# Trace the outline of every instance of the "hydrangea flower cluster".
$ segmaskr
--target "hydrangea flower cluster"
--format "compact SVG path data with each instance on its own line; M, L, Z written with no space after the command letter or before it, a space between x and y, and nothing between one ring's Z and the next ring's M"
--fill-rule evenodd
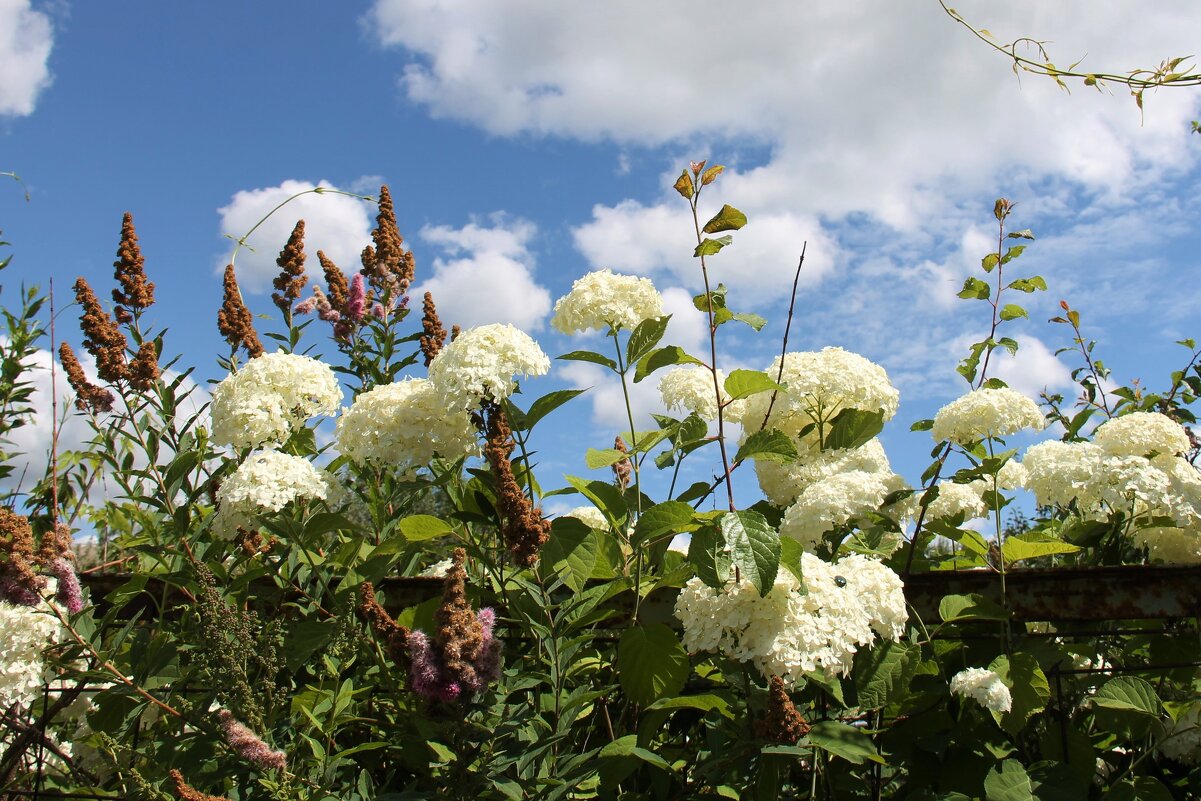
M855 652L878 638L895 641L902 635L907 618L902 582L898 575L877 560L854 554L833 565L805 552L802 556L803 588L791 573L782 567L770 592L763 598L747 580L717 590L693 577L680 592L674 612L684 627L683 643L689 651L717 651L733 659L753 664L765 677L779 676L790 689L802 682L807 671L820 671L829 677L849 674Z
M1163 414L1151 412L1136 412L1111 419L1100 425L1094 433L1093 442L1108 453L1117 456L1139 456L1148 457L1154 454L1176 456L1189 450L1189 443L1186 433L1180 424Z
M795 503L787 508L780 526L780 534L795 539L810 550L821 541L823 534L851 523L879 509L889 494L904 487L903 479L890 472L867 472L859 470L850 470L819 479L801 492Z
M1002 437L1027 429L1042 430L1045 421L1036 404L1022 393L1009 388L980 388L972 391L941 408L936 415L931 432L936 441L951 441L961 445L967 445L989 437Z
M307 459L273 450L265 450L249 456L222 484L217 494L218 508L212 524L216 535L233 540L239 528L252 529L257 527L253 516L267 512L278 512L291 503L306 499L325 499L329 497L332 478L312 465Z
M44 648L55 640L59 627L58 621L42 607L14 605L0 600L0 709L7 709L14 704L28 708L40 694L46 672L42 653Z
M984 491L989 488L991 481L977 480L965 484L943 481L938 484L939 491L937 497L928 505L926 517L931 520L954 518L962 515L964 521L987 517L989 510L983 498ZM913 500L916 505L916 496Z
M261 356L251 360L239 370L223 379L214 390L210 409L213 443L238 448L250 448L275 445L284 442L296 428L315 415L336 413L342 402L342 390L330 366L310 357L280 352Z
M716 421L718 414L713 375L707 368L694 366L675 368L664 373L659 381L659 390L663 404L669 409L687 414L695 414L705 421ZM723 416L728 420L740 420L746 404L744 400L738 400L727 406ZM724 390L725 373L718 369L717 380L723 403L729 399Z
M810 459L796 462L780 462L765 460L756 460L755 467L760 488L771 503L781 507L788 507L808 488L823 479L851 471L859 471L889 476L894 475L880 439L873 438L860 447L851 449L834 449L822 452Z
M339 453L359 464L370 461L414 467L426 464L436 455L451 457L478 454L476 432L467 413L447 410L432 382L424 379L407 379L390 384L381 385L359 395L350 408L344 411L337 424L337 446Z
M574 282L571 290L556 302L551 323L554 328L566 334L572 334L589 330L632 329L645 320L658 318L663 315L662 298L650 279L614 273L607 269L586 274Z
M981 668L968 668L958 673L951 679L950 690L952 694L971 698L985 708L995 712L1009 712L1012 707L1012 698L1011 691L996 672Z
M589 527L597 530L606 531L610 529L610 524L599 509L591 505L587 505L574 508L563 514L566 517L572 517L582 522Z
M464 331L438 354L429 365L429 378L446 408L467 411L476 408L483 402L498 402L511 394L516 387L515 376L538 376L546 374L550 368L550 359L529 335L509 324L490 324Z

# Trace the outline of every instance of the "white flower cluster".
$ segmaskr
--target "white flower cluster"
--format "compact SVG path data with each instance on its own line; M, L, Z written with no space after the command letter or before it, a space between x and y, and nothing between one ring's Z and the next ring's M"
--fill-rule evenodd
M339 453L359 464L370 461L399 465L409 468L425 465L436 455L452 458L478 453L476 432L466 411L445 408L434 385L426 379L406 379L391 384L381 385L359 395L338 420L336 441Z
M255 529L254 515L280 511L290 503L305 499L325 499L329 496L332 478L315 467L306 459L274 450L266 450L251 455L223 482L217 493L218 510L213 519L213 530L219 536L229 539L236 537L238 528Z
M966 484L960 484L949 481L938 482L939 494L928 506L926 518L930 520L948 519L963 515L964 521L987 517L989 512L982 495L992 481L977 480ZM915 503L919 496L914 496Z
M836 449L824 451L806 461L785 463L766 460L756 460L755 467L760 487L770 502L783 508L793 503L802 492L820 480L850 471L894 475L880 439L873 438L860 447L852 449Z
M611 328L632 329L645 320L658 318L663 315L662 298L649 279L635 276L616 274L606 269L587 274L574 282L571 291L556 302L551 323L554 328L566 334L572 334L592 329L605 331Z
M466 330L440 351L429 367L429 378L447 409L467 411L478 407L481 401L500 401L515 391L515 375L534 376L546 374L550 368L550 359L529 335L509 324L490 324Z
M904 487L903 479L890 472L867 472L859 470L850 470L819 479L801 492L795 503L787 508L780 526L780 534L795 539L810 550L821 541L823 534L853 522L881 508L886 497L891 493Z
M43 659L43 649L54 642L60 625L53 615L37 607L14 605L0 600L0 711L16 704L28 708L39 695L47 675Z
M1136 412L1108 420L1099 426L1094 433L1093 442L1110 454L1118 456L1150 456L1154 454L1176 456L1189 450L1189 443L1186 433L1180 424L1163 414L1150 412Z
M931 432L936 441L951 441L965 445L990 437L1002 437L1027 429L1042 430L1045 421L1036 404L1022 393L1009 388L980 388L972 391L941 408L936 415Z
M982 668L968 668L951 677L950 690L952 694L969 697L987 709L997 712L1009 712L1012 707L1012 696L1009 687L1005 685L998 674L993 671Z
M610 525L602 512L594 506L588 505L574 508L564 514L563 517L572 517L582 522L590 528L605 531L610 530Z
M794 352L776 358L766 372L773 379L780 375L781 357L784 361L781 382L788 389L777 394L775 402L771 404L771 392L760 393L747 398L744 419L751 421L762 420L771 406L771 415L767 425L782 431L792 437L799 437L801 430L813 423L830 421L843 409L854 409L883 413L884 419L892 419L899 405L899 393L889 380L883 368L859 355L836 347L828 347L818 352ZM816 441L804 442L816 453Z
M1151 561L1169 564L1201 564L1201 535L1196 529L1175 527L1154 526L1134 529L1133 540L1136 547L1147 548Z
M718 414L713 375L707 368L695 366L675 368L663 374L659 381L659 390L664 406L671 410L697 415L705 421L716 421ZM725 420L736 421L741 419L745 400L738 400L727 406L723 414ZM717 370L717 383L721 390L721 398L723 403L729 399L724 387L726 377L722 370Z
M781 567L773 589L763 598L747 580L716 591L695 577L682 589L674 610L684 627L683 643L690 652L717 651L733 659L754 664L765 677L780 676L788 687L795 687L809 671L822 671L828 678L849 673L856 650L872 644L877 637L895 641L902 635L907 617L902 583L898 575L876 560L854 554L832 565L808 553L802 555L803 591L792 573Z
M210 409L213 443L238 448L249 448L274 445L284 442L296 428L315 415L336 413L342 401L342 390L330 366L312 358L289 353L272 353L250 360L247 364L221 381L213 391Z

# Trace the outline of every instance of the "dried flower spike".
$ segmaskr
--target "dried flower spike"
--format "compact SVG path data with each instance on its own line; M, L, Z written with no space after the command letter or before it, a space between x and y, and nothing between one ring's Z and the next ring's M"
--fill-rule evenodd
M76 280L74 287L77 301L84 311L80 321L84 339L84 347L96 358L98 376L106 382L114 383L127 377L128 371L125 354L127 340L116 324L102 308L98 299L86 280L81 277Z
M398 666L405 667L408 663L408 652L407 648L410 632L407 628L396 623L377 600L373 586L369 581L360 586L360 602L357 608L358 613L372 628L383 643L388 654Z
M612 469L618 487L623 491L629 487L633 468L630 460L628 457L613 464ZM629 453L628 448L621 437L617 435L614 445L615 449L623 453Z
M403 248L403 239L398 228L389 189L386 185L381 187L378 205L377 226L372 233L374 248L370 246L364 249L361 259L363 265L361 273L368 278L374 288L394 302L406 293L415 273L413 255Z
M276 262L280 269L280 273L273 281L273 286L277 291L272 294L273 303L286 314L294 302L299 299L307 282L307 277L304 271L305 256L304 245L305 221L301 220L296 223L287 243L277 258Z
M81 411L90 411L94 413L106 413L112 410L115 398L111 392L90 382L70 345L66 342L61 342L59 349L59 356L69 384L76 394L75 407Z
M0 552L3 556L0 566L0 599L16 605L35 606L41 601L40 592L45 585L45 580L34 572L35 560L33 534L27 517L17 514L6 508L0 506Z
M174 784L176 797L181 801L230 801L227 798L206 794L199 791L187 784L179 770L173 769L169 771L169 775Z
M349 288L347 278L340 268L321 251L317 251L318 259L322 267L328 288L328 301L332 308L339 312L343 311L347 303Z
M260 356L264 351L253 325L252 316L242 300L233 265L229 264L225 268L223 282L223 302L218 314L218 331L234 349L243 345L251 359Z
M140 392L148 392L160 376L160 370L157 359L158 355L155 343L150 340L144 340L141 345L134 359L129 365L129 378L130 386Z
M424 363L427 368L440 351L445 341L447 334L438 316L432 293L427 291L424 295L422 325L424 332L419 341L420 349L424 356Z
M777 744L794 745L809 732L810 727L797 710L786 690L782 679L778 676L772 676L770 682L767 713L764 719L757 722L756 728L759 736Z
M131 310L144 310L154 303L154 283L146 281L144 269L144 259L141 253L131 213L125 212L123 219L121 237L117 254L118 258L114 263L115 277L121 287L112 291L112 298L117 305L115 311L118 322L125 323L132 320Z
M487 412L487 438L484 449L484 454L492 469L497 491L501 532L516 563L527 568L537 561L542 545L549 539L551 523L542 516L541 507L534 507L516 480L509 457L514 447L509 427L502 408L493 405Z
M236 720L228 710L220 709L217 714L226 741L231 748L248 762L263 770L275 769L282 770L286 767L286 755L283 751L272 750L267 744L245 725Z

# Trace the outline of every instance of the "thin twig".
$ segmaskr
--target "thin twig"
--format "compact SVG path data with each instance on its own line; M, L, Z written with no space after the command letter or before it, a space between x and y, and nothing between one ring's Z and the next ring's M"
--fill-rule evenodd
M807 239L803 244L802 250L795 273L793 282L789 308L782 340L781 358L776 380L777 385L782 381L791 325L794 315L795 303L800 277L807 249ZM765 429L779 391L773 388L766 414L759 430Z

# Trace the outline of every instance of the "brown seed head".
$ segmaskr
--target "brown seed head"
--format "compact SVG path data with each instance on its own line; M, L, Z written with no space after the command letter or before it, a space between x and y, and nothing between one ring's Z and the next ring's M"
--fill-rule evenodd
M498 498L497 509L500 519L500 529L515 562L522 566L532 566L537 560L542 546L549 539L551 522L543 518L540 507L534 507L516 480L509 457L514 447L509 427L502 408L494 406L487 411L487 437L483 452L492 469Z
M467 599L465 585L466 575L463 565L466 551L462 548L456 548L452 556L452 566L445 577L442 601L435 615L437 628L434 639L447 678L469 687L479 684L475 665L479 658L483 641L482 627Z
M129 376L130 386L140 392L148 392L160 376L160 370L157 359L157 352L155 344L152 340L144 340L141 345L134 359L129 366Z
M83 309L80 323L84 338L83 345L96 359L98 376L104 381L114 383L128 377L128 367L125 356L126 340L124 335L116 324L102 308L98 299L86 280L81 277L76 280L74 287L77 301Z
M349 283L344 273L320 249L317 253L328 287L328 300L332 308L340 313L344 312L347 303L349 291Z
M450 336L452 342L458 338L462 331L461 327L457 324L453 324L451 329Z
M175 787L175 794L179 801L229 801L228 798L209 795L198 791L186 783L180 771L171 768L169 775Z
M374 248L369 246L363 250L361 258L363 266L362 272L381 296L389 294L394 302L406 292L414 276L414 264L412 255L406 253L397 224L392 200L388 186L381 187L378 205L377 226L372 233Z
M407 669L408 661L407 643L410 631L405 627L397 624L377 600L373 585L369 582L364 582L360 587L360 602L356 611L372 628L395 663L403 669Z
M424 363L427 368L440 351L445 341L447 334L438 316L433 297L431 292L424 293L422 325L424 332L419 341L420 349L425 358Z
M623 491L630 485L633 468L630 459L626 458L612 465L612 470L618 487ZM615 449L624 453L629 453L628 448L621 437L617 435L614 445Z
M117 260L114 264L116 279L121 287L112 291L112 297L117 306L117 316L120 321L124 317L133 318L128 309L144 310L154 303L154 283L146 281L143 257L141 253L131 213L125 212L123 219L121 237L117 254Z
M755 724L758 735L774 743L789 745L794 745L809 732L810 727L797 710L787 692L782 679L772 675L770 683L766 717Z
M14 604L29 606L36 605L40 600L40 591L45 585L45 580L36 574L34 568L37 561L34 552L33 534L27 517L17 514L6 508L0 506L0 598Z
M303 219L296 223L287 243L279 255L276 261L281 271L272 284L277 291L271 296L276 306L286 313L291 309L293 302L299 299L307 282L304 267L306 256L304 252L304 242L305 224Z
M223 282L224 299L218 314L217 324L219 332L234 349L243 345L251 359L261 355L265 352L253 326L252 316L242 300L233 265L229 264L225 268Z
M82 367L68 342L61 342L59 349L60 360L67 375L68 383L76 393L75 405L77 409L94 413L106 413L112 410L115 398L110 391L92 384L87 378Z

